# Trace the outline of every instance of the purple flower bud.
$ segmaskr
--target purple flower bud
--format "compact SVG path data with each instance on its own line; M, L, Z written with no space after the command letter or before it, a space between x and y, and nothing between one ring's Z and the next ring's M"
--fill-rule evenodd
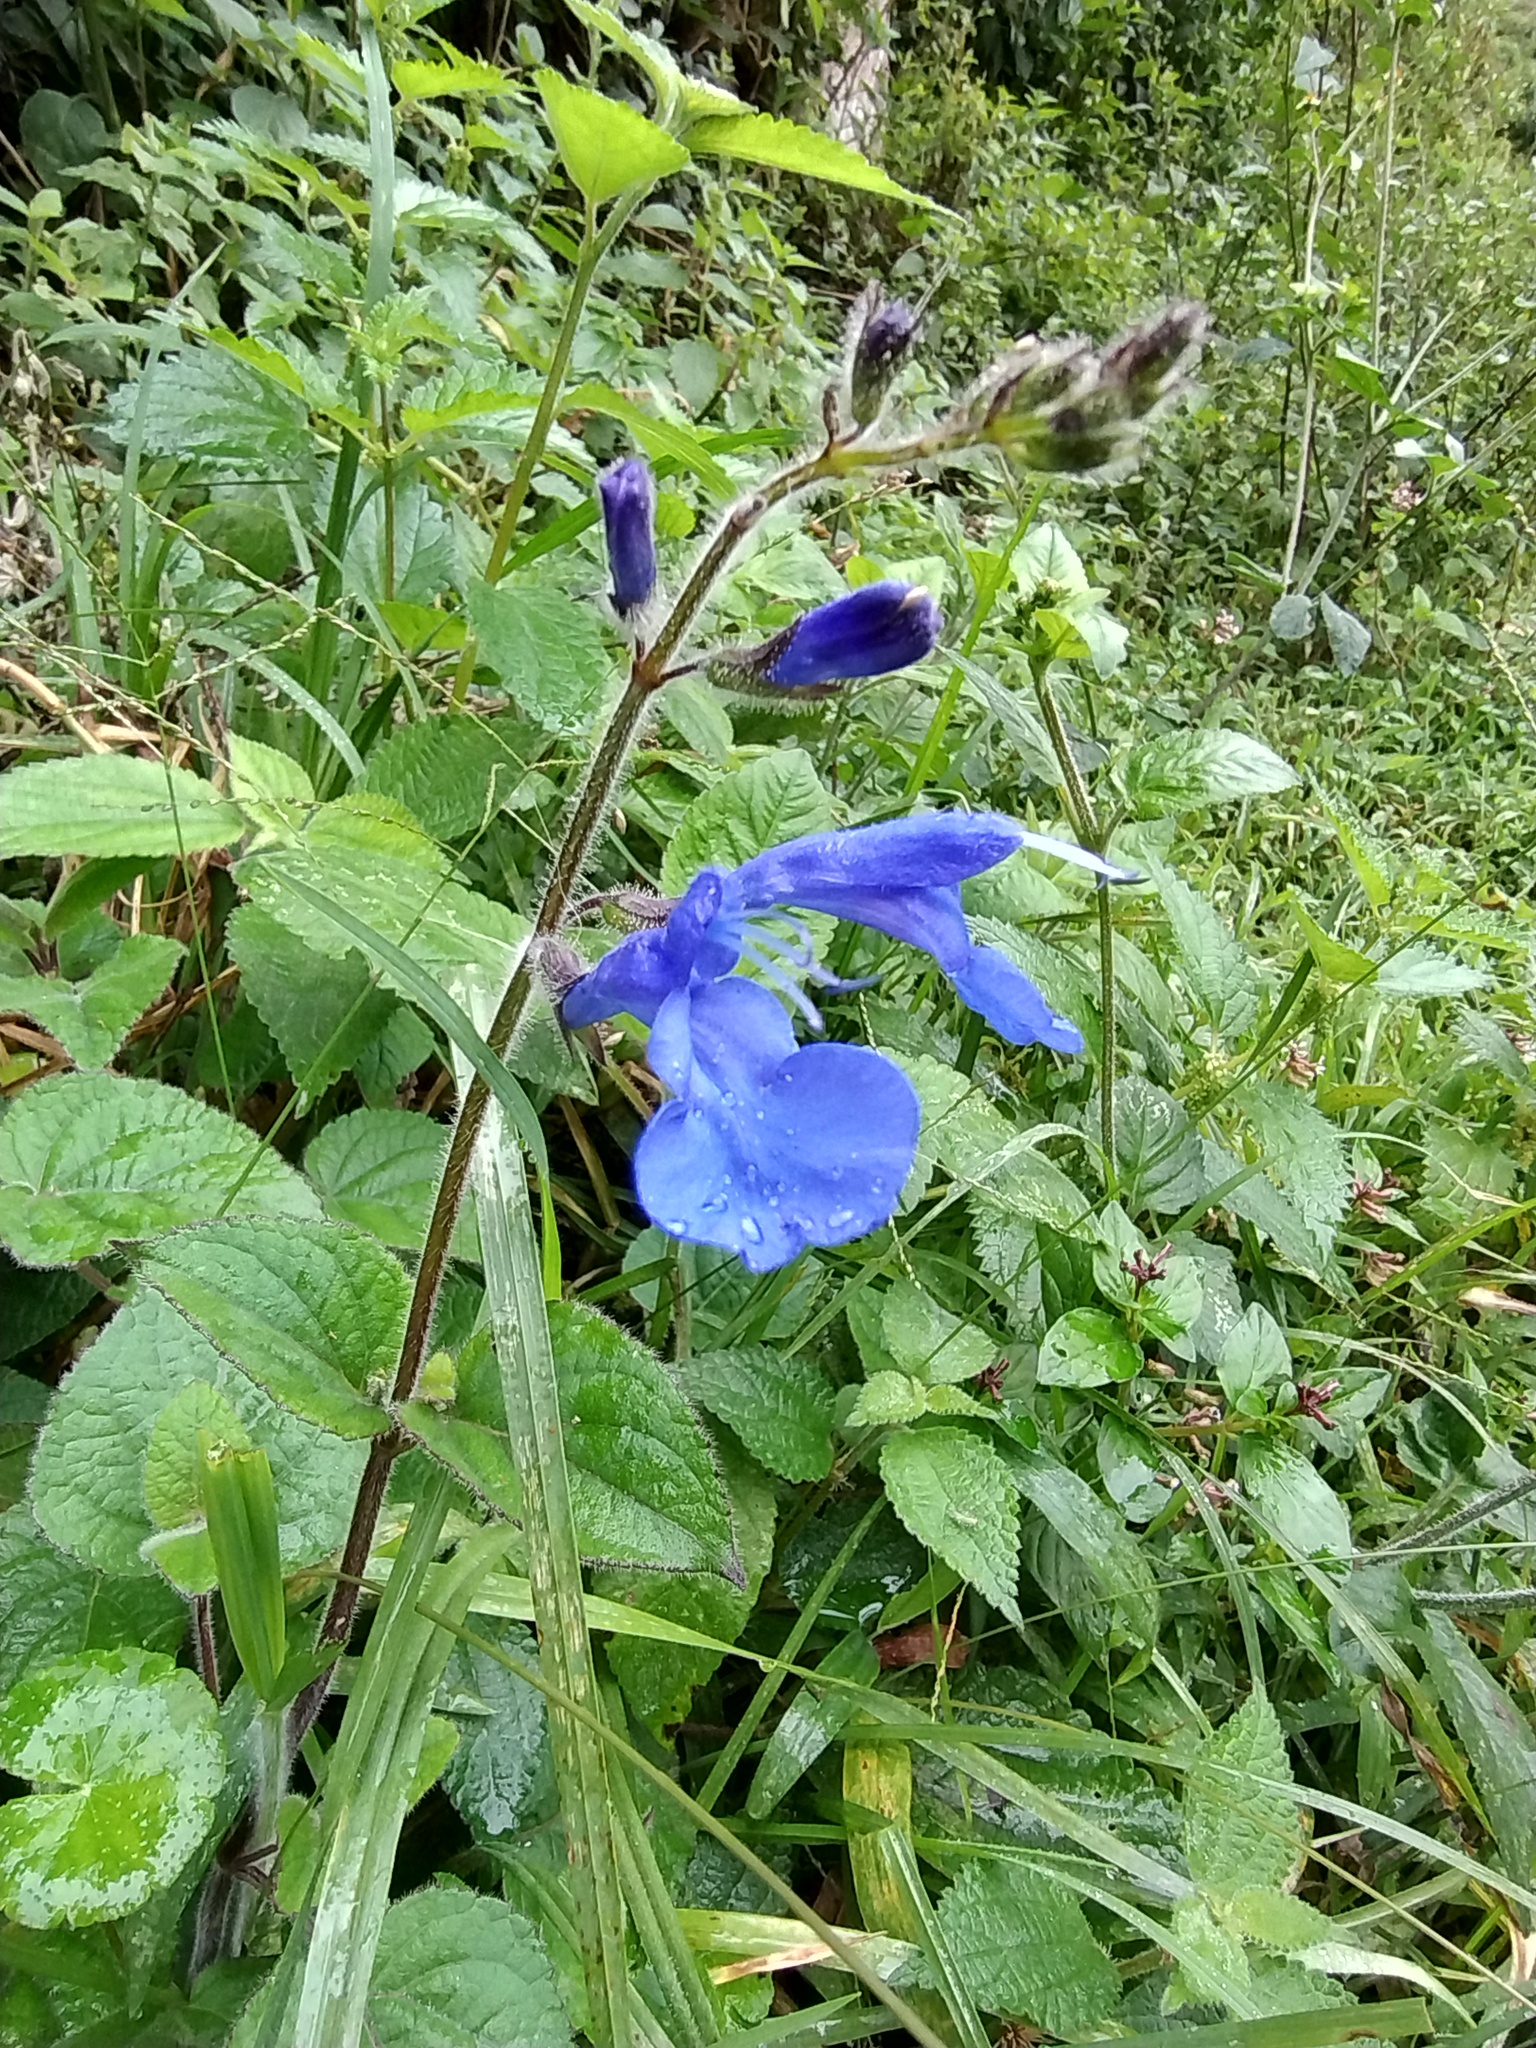
M649 466L643 457L631 457L613 464L599 476L598 485L603 514L615 610L626 618L647 604L656 584L656 561L654 535L655 483Z
M850 377L853 416L859 425L866 426L875 421L887 391L915 340L921 317L900 300L884 303L878 286L871 286L855 308Z
M787 689L813 691L839 681L883 675L920 660L932 652L942 630L943 614L928 590L893 580L870 584L808 612L767 643L727 660L763 682Z

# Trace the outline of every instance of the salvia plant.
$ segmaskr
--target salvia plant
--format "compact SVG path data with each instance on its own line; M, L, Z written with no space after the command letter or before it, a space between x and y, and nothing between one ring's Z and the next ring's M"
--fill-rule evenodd
M1287 897L1289 955L1258 931L1282 891L1197 884L1191 819L1236 873L1298 777L1251 732L1118 700L1131 634L1074 543L1174 436L1220 438L1223 347L1193 298L1141 314L1106 344L1061 333L966 344L967 380L940 353L945 217L842 143L751 107L591 0L569 0L608 92L566 75L524 30L512 72L422 37L419 6L259 16L219 4L218 22L252 77L209 117L123 126L108 190L179 193L165 297L149 317L49 329L109 383L82 450L32 437L27 501L56 553L0 672L30 721L0 791L0 1022L3 1358L68 1363L56 1387L0 1366L0 1871L0 2043L237 2048L795 2048L888 2035L938 2048L1104 2040L1305 2048L1352 2039L1513 2040L1530 2000L1536 1744L1478 1644L1518 1671L1531 1479L1507 1447L1511 1381L1454 1351L1453 1316L1521 1317L1517 1184L1491 1134L1531 1101L1504 973L1525 942L1328 794L1330 899ZM768 171L901 208L908 258L851 296L841 350L760 326L797 279L747 180ZM654 362L646 336L683 235L732 249L735 369L701 329ZM114 252L39 200L25 211L29 317L53 320L64 250ZM1433 1115L1408 1123L1406 1075L1422 1023L1436 1058ZM1286 103L1322 161L1315 62ZM1292 533L1275 602L1313 615ZM1361 659L1362 620L1323 597L1329 633ZM21 338L9 396L42 389Z

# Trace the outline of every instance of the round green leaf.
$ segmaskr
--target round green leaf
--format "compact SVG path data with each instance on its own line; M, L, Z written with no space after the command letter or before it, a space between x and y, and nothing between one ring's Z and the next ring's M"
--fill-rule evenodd
M193 1673L179 1669L164 1655L128 1648L66 1657L21 1681L0 1704L0 1763L16 1775L32 1780L40 1789L0 1808L0 1911L33 1928L81 1924L122 1916L172 1883L209 1828L227 1767L213 1698Z
M1089 1308L1071 1308L1051 1326L1040 1348L1037 1377L1043 1385L1089 1387L1130 1380L1140 1371L1144 1358L1120 1318L1106 1311Z

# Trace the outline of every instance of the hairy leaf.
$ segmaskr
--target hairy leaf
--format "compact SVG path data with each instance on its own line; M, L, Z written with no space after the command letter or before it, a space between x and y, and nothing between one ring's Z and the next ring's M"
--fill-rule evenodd
M232 845L245 829L239 809L189 770L115 753L46 761L11 769L6 777L5 805L0 817L0 857L80 855L119 857L131 855L176 855Z
M908 1531L985 1595L1003 1613L1017 1622L1018 1520L1017 1499L1002 1460L990 1442L959 1427L920 1428L889 1438L880 1451L880 1469L891 1505Z
M1016 1860L1001 1863L966 1862L940 1902L937 1918L969 1992L982 2008L1007 2017L1034 2020L1053 2034L1078 2035L1108 2017L1120 2000L1120 1978L1112 1962L1094 1940L1080 1905L1067 1888Z
M768 1469L793 1482L823 1479L833 1463L830 1433L834 1401L832 1388L812 1361L800 1353L788 1354L765 1345L744 1345L725 1350L699 1353L678 1365L679 1378L690 1397L730 1426L748 1450Z

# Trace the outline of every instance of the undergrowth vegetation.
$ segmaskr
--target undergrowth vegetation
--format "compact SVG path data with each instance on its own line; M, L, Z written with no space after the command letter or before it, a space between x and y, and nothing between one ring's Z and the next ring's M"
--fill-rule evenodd
M1529 1656L1536 1131L1530 501L1536 482L1528 30L1484 5L1038 9L899 5L879 167L821 131L817 78L852 16L645 20L578 0L551 11L196 0L22 0L0 22L12 79L0 193L0 1487L0 2045L161 2048L797 2048L890 2035L936 2048L1107 2040L1282 2048L1364 2039L1518 2044L1536 2019L1536 1676Z

